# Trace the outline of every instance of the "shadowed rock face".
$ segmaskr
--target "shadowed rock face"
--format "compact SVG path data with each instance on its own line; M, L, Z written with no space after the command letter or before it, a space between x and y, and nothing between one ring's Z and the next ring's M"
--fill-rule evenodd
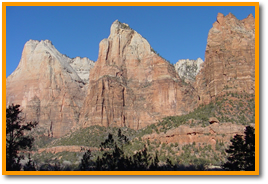
M226 16L220 13L217 15L217 20L213 25L208 34L204 66L196 78L195 88L197 89L201 100L199 104L208 103L216 97L227 92L245 92L253 95L255 91L255 22L254 18L251 14L246 18L242 20L238 20L235 16L230 13Z
M180 79L175 71L174 66L169 63L155 53L147 41L142 36L132 29L126 24L115 21L111 27L110 36L100 42L98 59L90 73L88 90L84 105L81 111L80 122L83 126L97 125L110 126L125 126L136 129L142 128L149 124L155 123L159 118L170 115L179 115L187 112L191 107L193 100L189 97L194 94L194 90L188 86L182 84Z
M47 40L39 42L39 41L30 40L25 45L22 54L21 60L17 68L7 79L7 105L13 104L20 104L24 114L26 121L39 121L39 127L44 130L45 135L56 137L62 136L71 130L71 128L76 127L78 122L79 112L83 102L85 93L84 90L84 83L74 70L68 63L71 59L59 53L55 48L50 41Z

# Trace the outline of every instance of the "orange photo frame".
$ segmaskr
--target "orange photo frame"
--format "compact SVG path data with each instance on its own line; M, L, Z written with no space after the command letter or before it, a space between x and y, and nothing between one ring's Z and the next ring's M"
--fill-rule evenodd
M260 95L259 86L259 2L78 2L11 2L3 2L2 5L2 175L259 175L259 136L259 93ZM6 7L9 6L254 6L255 8L255 136L256 134L255 143L255 171L6 171L6 127L4 122L6 122Z

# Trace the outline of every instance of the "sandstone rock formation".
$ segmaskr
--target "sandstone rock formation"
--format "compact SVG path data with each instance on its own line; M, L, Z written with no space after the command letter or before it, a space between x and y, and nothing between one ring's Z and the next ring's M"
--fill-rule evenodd
M245 92L253 95L255 91L255 22L254 18L251 14L246 18L242 20L238 20L235 16L230 13L226 16L220 13L217 15L217 20L213 25L209 32L207 40L207 45L205 53L205 59L204 66L196 78L195 88L198 90L200 100L198 104L207 103L216 98L215 97L227 92Z
M186 82L191 82L195 80L196 76L199 72L202 66L203 60L200 58L199 58L196 60L182 59L178 61L178 62L174 64L175 69L181 79L182 79Z
M155 53L149 44L148 41L126 24L115 21L111 27L109 38L101 41L99 47L99 55L94 67L90 73L88 91L81 113L80 120L80 124L84 126L98 125L107 126L124 126L136 129L144 127L155 122L160 118L171 115L179 115L188 112L193 106L192 102L193 98L194 89L186 85L182 84L181 80L175 70L174 66L169 63Z
M76 72L81 79L86 83L90 82L89 81L89 75L90 71L94 66L95 65L94 61L91 60L85 57L84 58L78 57L75 58L70 60L68 60L68 62L71 66Z
M22 54L21 60L17 68L7 79L6 85L7 99L7 105L13 104L20 104L26 121L39 121L39 128L42 128L46 136L59 137L70 131L70 129L77 126L80 109L83 103L85 93L83 80L78 76L73 68L68 64L71 59L59 53L49 40L41 41L30 40L25 45Z
M219 120L215 117L210 117L209 120L210 125L211 124L215 123L219 123Z
M243 135L245 130L245 126L243 125L234 124L230 122L226 122L222 123L218 123L210 124L209 126L203 127L200 125L192 126L192 127L188 125L182 125L176 128L171 129L169 130L165 133L162 132L158 134L156 133L145 135L141 138L144 140L148 140L147 139L151 141L158 140L162 143L178 143L181 145L183 145L195 142L197 144L201 143L199 144L205 143L215 145L217 141L228 142L230 141L230 137L232 137L237 134L242 135Z
M173 66L164 59L156 54L146 39L132 29L126 24L116 21L112 24L109 37L100 42L98 59L95 63L87 58L78 58L71 59L59 53L49 41L28 41L25 45L19 65L15 71L7 78L7 105L12 103L21 105L27 121L38 121L47 136L60 137L67 133L73 128L80 126L86 127L92 125L128 127L135 129L139 129L156 122L163 117L186 114L201 104L207 104L217 97L227 92L245 92L251 94L255 92L255 34L254 19L251 14L245 19L240 21L231 14L224 16L218 13L217 20L209 32L204 63L200 58L196 60L181 60Z

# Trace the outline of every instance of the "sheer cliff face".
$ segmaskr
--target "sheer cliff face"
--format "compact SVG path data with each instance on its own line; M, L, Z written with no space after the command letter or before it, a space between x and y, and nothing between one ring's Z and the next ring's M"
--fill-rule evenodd
M116 21L111 25L110 36L100 42L100 46L98 59L90 73L88 92L81 112L80 121L81 125L86 126L94 125L113 126L125 126L137 129L144 127L149 124L155 123L158 118L170 115L178 115L186 112L190 102L186 103L187 99L192 92L192 89L182 85L180 80L173 66L153 52L148 42L142 36L132 29L126 24Z
M76 73L75 71L68 63L71 59L59 53L49 40L39 42L39 41L30 40L25 44L20 62L17 68L7 79L6 92L7 90L7 106L12 103L21 105L21 108L27 121L39 121L39 127L44 130L45 135L56 137L60 137L68 132L77 125L79 115L79 111L83 102L85 93L84 90L84 84L80 77Z
M246 92L252 94L255 92L255 18L251 15L242 20L238 20L235 16L230 13L226 16L220 13L217 15L217 21L215 22L210 30L208 35L204 66L196 78L196 82L195 87L198 91L200 98L200 103L208 103L216 97L227 92Z

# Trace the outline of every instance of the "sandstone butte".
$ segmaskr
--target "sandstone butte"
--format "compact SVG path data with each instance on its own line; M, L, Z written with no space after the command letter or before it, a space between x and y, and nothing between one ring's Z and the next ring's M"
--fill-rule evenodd
M132 29L126 24L116 21L112 24L109 37L100 42L98 60L93 65L89 60L81 61L73 60L59 53L49 41L29 41L25 45L18 68L7 78L7 104L21 104L26 120L36 120L49 136L60 137L67 133L71 130L81 126L86 127L93 125L110 126L125 126L135 129L140 129L166 116L186 114L201 104L207 104L219 96L227 92L246 92L251 94L255 92L255 21L252 15L243 20L238 20L231 13L224 17L220 12L208 35L205 60L199 67L200 71L193 82L186 84L180 77L173 66L164 59L156 54L146 39ZM81 67L73 66L77 64L82 66L81 62L93 66L80 72ZM89 78L85 78L86 70L89 74Z

